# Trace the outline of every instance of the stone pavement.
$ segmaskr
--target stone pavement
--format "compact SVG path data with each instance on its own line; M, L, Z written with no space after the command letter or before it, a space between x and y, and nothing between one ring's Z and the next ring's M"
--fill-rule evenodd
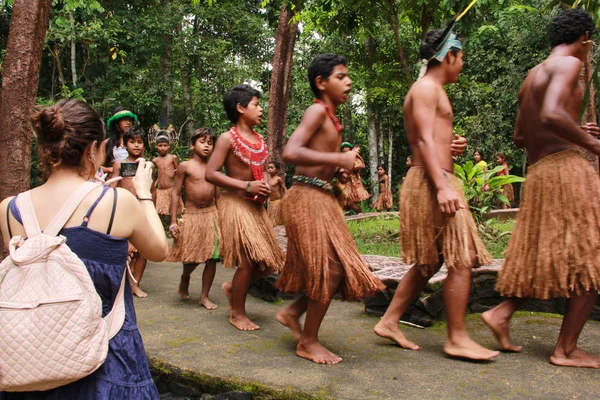
M446 358L441 352L445 337L444 324L423 330L403 327L408 336L424 348L419 351L403 350L389 342L374 335L372 329L378 319L364 314L363 303L333 302L323 324L320 337L329 348L345 359L340 365L320 366L294 356L295 344L289 331L275 321L274 316L288 301L275 304L248 297L247 308L252 319L262 327L258 332L239 332L228 323L225 297L219 289L222 282L231 279L233 271L219 266L211 296L221 307L214 311L207 311L198 305L201 276L200 269L193 274L190 287L191 299L183 301L176 295L182 264L168 263L149 263L141 286L150 294L148 298L135 301L140 328L147 351L156 364L166 363L185 370L185 374L205 383L209 381L218 386L224 383L257 393L255 398L292 399L308 398L303 393L319 399L460 399L483 398L520 399L564 399L568 398L595 399L600 391L599 371L553 367L548 362L560 325L560 317L527 313L520 314L513 322L513 341L526 346L522 354L501 354L496 361L488 363L473 363ZM600 323L591 321L584 330L579 344L587 350L600 355ZM476 316L469 316L467 326L473 338L489 348L495 348L494 338Z

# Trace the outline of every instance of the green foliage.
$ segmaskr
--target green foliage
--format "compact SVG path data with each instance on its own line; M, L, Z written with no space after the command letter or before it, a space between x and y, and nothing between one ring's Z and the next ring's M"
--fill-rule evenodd
M471 161L468 161L462 165L455 164L455 176L461 181L469 207L474 217L478 221L482 221L483 214L488 213L494 205L500 202L508 205L509 201L502 193L502 187L508 184L524 182L524 178L512 175L497 175L504 167L500 165L488 171L483 171L480 166L475 164Z
M349 221L348 224L359 251L362 254L378 255L394 257L400 257L399 226L399 222L398 215L388 215L375 218L353 221Z
M507 248L511 233L514 229L515 221L514 219L509 219L505 221L500 221L494 218L493 219L483 220L478 226L479 234L486 248L490 253L493 258L505 258L505 252Z

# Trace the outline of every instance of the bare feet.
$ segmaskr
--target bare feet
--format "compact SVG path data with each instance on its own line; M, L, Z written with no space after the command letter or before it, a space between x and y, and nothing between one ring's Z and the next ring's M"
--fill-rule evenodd
M206 308L208 310L213 310L218 308L218 306L214 303L207 297L201 296L200 300L200 304Z
M229 322L239 330L246 331L252 331L260 329L260 327L252 322L247 316L248 315L239 315L235 317L231 316L229 320Z
M415 350L419 350L421 348L414 343L406 339L406 338L400 329L399 330L398 324L387 324L384 320L380 320L380 322L375 326L374 331L375 334L383 338L391 340L396 343L401 347L407 349Z
M466 359L479 361L490 360L499 354L499 352L490 350L480 345L467 336L455 341L446 340L444 347L444 352L448 355L452 357L462 358Z
M596 356L591 355L580 349L577 349L568 355L561 351L555 350L554 354L550 358L550 363L557 366L571 367L592 368L600 368L600 358Z
M277 321L291 330L294 338L297 341L299 341L302 334L302 328L299 321L299 316L292 315L286 307L278 313L276 317Z
M181 278L178 291L179 296L183 299L185 299L189 298L189 288L190 276L186 276L182 275Z
M139 286L138 284L134 284L136 285L132 285L132 291L134 295L140 298L145 298L149 295L143 291Z
M228 310L231 314L232 308L232 282L226 282L222 284L221 288L225 295L226 295L228 302Z
M522 350L522 346L515 345L510 342L509 333L509 319L500 317L494 309L482 313L481 318L486 325L490 328L500 345L502 351L513 352L519 352Z
M342 358L341 358L328 350L324 347L317 341L313 343L307 344L298 343L296 353L299 357L307 359L315 363L320 364L336 364L342 361Z

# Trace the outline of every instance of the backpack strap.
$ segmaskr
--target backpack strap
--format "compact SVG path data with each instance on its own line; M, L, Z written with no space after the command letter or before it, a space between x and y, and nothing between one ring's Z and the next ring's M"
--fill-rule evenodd
M17 206L21 215L22 224L24 228L27 238L35 236L42 234L41 229L35 213L31 198L31 191L27 191L22 193L18 196L16 200Z
M106 324L107 324L109 336L109 339L111 339L120 331L125 319L125 313L124 292L125 284L127 273L127 266L125 268L118 292L113 303L113 306L111 310L104 318Z
M52 236L56 236L64 226L76 210L87 195L102 184L95 182L85 182L79 186L67 201L62 207L57 214L46 227L43 233Z

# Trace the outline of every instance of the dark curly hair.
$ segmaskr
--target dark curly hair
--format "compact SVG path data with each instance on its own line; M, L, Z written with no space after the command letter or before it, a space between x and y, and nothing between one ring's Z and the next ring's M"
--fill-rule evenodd
M197 140L201 138L202 137L207 137L212 140L213 144L216 142L216 135L211 129L207 128L198 128L196 129L195 129L191 138L190 137L190 142L192 146L194 146Z
M224 95L223 103L225 111L229 119L232 123L236 124L239 118L239 114L237 110L237 104L241 104L243 107L247 107L253 97L260 99L261 95L261 92L247 84L241 84L233 87Z
M548 29L548 33L552 48L553 47L563 44L571 44L575 42L588 31L592 35L595 27L592 16L585 10L580 8L576 9L568 9L564 10L557 16L551 22Z
M440 44L444 30L440 29L437 29L430 31L425 34L420 45L420 60L428 60L428 66L432 67L437 65L441 63L436 59L431 58L437 53L436 50ZM451 52L456 56L460 50L456 48L452 47Z
M311 62L308 68L308 78L311 89L316 97L320 99L320 91L315 82L317 77L320 76L325 80L329 78L337 65L342 65L346 66L347 64L345 57L339 55L327 53L328 54L321 54L315 57Z

